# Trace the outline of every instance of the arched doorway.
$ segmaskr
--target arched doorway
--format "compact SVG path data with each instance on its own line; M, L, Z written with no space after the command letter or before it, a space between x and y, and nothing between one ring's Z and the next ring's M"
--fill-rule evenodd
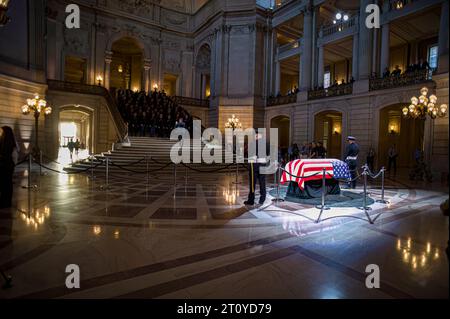
M58 161L62 164L67 164L71 162L87 158L93 150L93 137L92 112L79 106L67 106L60 109L59 115L58 132L58 144L59 148L58 157ZM78 152L74 151L71 157L68 147L69 141L78 142L79 148Z
M201 99L208 99L211 94L211 49L209 45L205 43L200 48L197 54L196 61L195 66L196 64L196 79L197 87L196 91L195 96Z
M143 61L144 54L141 45L134 39L130 37L124 37L112 43L111 47L112 55L112 59L110 67L110 88L123 89L130 89L134 91L142 89L143 85L142 81Z
M280 115L275 117L271 119L270 126L272 128L277 128L278 130L278 145L280 149L282 154L287 154L287 150L290 144L290 119L289 117L284 115Z
M326 158L342 158L342 112L329 110L321 112L315 115L314 124L314 142L322 142L327 151Z
M383 166L387 167L388 163L388 152L390 147L395 144L396 150L398 155L397 162L398 168L409 168L413 167L415 162L414 157L414 153L416 149L423 151L425 121L417 119L408 119L403 116L401 111L405 104L394 104L380 109L379 131L377 163L379 167Z

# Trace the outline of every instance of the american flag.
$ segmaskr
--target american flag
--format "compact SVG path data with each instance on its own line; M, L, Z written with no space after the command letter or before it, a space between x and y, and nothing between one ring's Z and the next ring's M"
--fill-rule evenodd
M322 179L323 170L325 167L326 173L326 179L336 178L337 179L346 179L350 178L350 174L348 166L345 162L335 159L297 159L287 163L283 172L280 182L283 184L289 181L297 182L300 189L304 190L304 183L308 181ZM290 174L304 178L299 178L289 175Z

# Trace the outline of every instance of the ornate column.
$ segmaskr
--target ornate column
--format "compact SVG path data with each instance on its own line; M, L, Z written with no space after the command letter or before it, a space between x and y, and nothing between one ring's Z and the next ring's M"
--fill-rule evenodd
M370 75L371 63L372 49L372 45L371 36L372 30L367 28L365 24L365 19L366 15L365 10L366 7L374 1L371 0L360 0L359 27L359 33L358 56L358 71L359 79L368 79Z
M200 98L203 99L207 98L206 97L206 85L207 83L206 78L207 78L206 74L203 74L202 72L201 79L201 94Z
M449 30L448 26L449 20L449 1L445 0L442 4L441 11L440 26L439 31L438 54L438 73L445 73L449 71L448 58L449 60Z
M324 50L323 45L320 44L318 48L318 59L317 63L318 67L318 79L317 83L319 87L322 87L324 83Z
M311 81L312 59L312 17L313 11L311 7L307 7L303 12L304 16L303 36L301 57L300 60L300 77L299 82L301 90L306 91L310 88Z
M150 92L151 90L150 78L151 60L149 59L144 59L143 63L144 73L143 71L144 77L144 82L143 80L144 87L143 87L146 92Z
M113 52L109 51L105 51L105 62L104 81L104 87L107 89L109 89L110 85L110 64L111 66Z
M277 56L277 60L275 64L275 90L274 95L276 96L280 91L280 82L281 76L280 63Z
M381 43L381 47L380 68L380 75L382 75L386 67L389 67L389 59L390 41L389 32L390 34L389 27L389 23L385 23L387 24L382 25Z
M356 81L358 78L358 67L359 59L358 61L359 42L359 37L358 33L356 33L353 35L353 39L352 58L352 76Z

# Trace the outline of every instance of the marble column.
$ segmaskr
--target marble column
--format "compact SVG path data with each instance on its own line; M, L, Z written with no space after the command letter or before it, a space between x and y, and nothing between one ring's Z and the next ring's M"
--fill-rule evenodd
M324 50L323 45L319 45L318 50L318 62L317 60L318 68L318 82L317 82L319 87L322 87L324 83Z
M105 62L104 81L104 87L107 89L111 88L110 87L110 64L111 66L113 52L109 51L105 51Z
M358 65L359 61L358 59L359 41L359 37L358 33L355 33L353 36L352 47L353 45L352 52L352 76L356 81L358 78Z
M389 33L390 35L389 27L389 23L385 23L387 24L382 25L381 44L381 50L380 65L380 69L379 71L381 76L386 68L387 67L389 67L389 62L390 42L390 38Z
M150 77L151 61L148 59L144 59L144 73L143 71L144 77L144 82L143 80L144 87L143 87L146 92L150 92L151 90Z
M311 81L312 59L312 15L313 11L309 8L304 10L303 40L302 41L303 45L300 60L300 80L299 78L300 89L303 91L307 91L310 87Z
M203 99L207 98L206 97L206 91L207 79L207 75L202 73L201 90L201 94L200 98Z
M368 79L370 75L371 69L372 43L371 34L372 36L372 29L368 29L365 24L365 17L368 15L364 12L366 7L374 1L371 0L360 0L359 27L359 33L358 56L358 71L359 79Z
M274 95L276 96L280 91L281 72L280 67L280 61L277 60L276 62L275 69L276 69L275 72L276 73L275 78L275 90Z
M449 72L449 64L448 66L449 60L449 30L448 26L449 20L449 1L445 0L442 4L441 11L440 26L439 31L438 54L438 73L444 73Z

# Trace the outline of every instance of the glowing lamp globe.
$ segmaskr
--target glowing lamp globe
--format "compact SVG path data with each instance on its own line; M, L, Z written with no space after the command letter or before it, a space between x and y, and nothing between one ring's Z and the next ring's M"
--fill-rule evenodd
M420 91L420 93L424 96L426 96L428 93L428 89L425 87L423 87Z

